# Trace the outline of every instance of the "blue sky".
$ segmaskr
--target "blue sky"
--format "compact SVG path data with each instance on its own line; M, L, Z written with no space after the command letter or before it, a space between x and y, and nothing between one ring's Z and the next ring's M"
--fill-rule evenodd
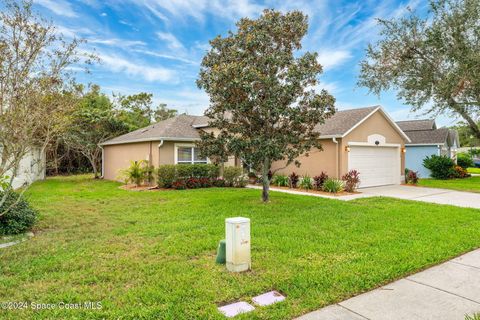
M118 93L127 94L142 92L152 92L156 103L164 102L170 107L192 114L201 114L208 104L208 96L197 88L195 83L201 59L208 47L208 41L219 34L224 35L230 30L235 30L235 22L241 17L257 17L265 7L285 11L297 9L309 15L309 31L303 42L303 50L319 52L319 60L324 67L324 72L320 77L321 85L337 98L337 108L344 109L380 104L397 120L412 119L419 116L409 113L410 108L396 99L394 92L385 93L379 98L356 86L359 64L367 44L379 37L375 18L398 17L405 14L407 6L425 12L426 1L419 0L401 1L394 0L376 1L339 1L335 0L297 1L203 0L83 0L68 1L64 0L34 0L35 8L53 21L64 36L85 38L88 42L82 47L86 50L94 50L102 62L92 67L89 74L78 73L77 79L83 83L98 83L106 94ZM439 125L451 125L455 120L439 117Z

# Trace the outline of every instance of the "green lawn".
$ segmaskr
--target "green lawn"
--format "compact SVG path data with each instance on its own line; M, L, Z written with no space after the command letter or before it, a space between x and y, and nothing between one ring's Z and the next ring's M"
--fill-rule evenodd
M480 174L480 168L476 168L470 167L472 168L467 168L467 172L473 174Z
M438 180L436 179L420 179L419 184L420 186L449 189L461 191L480 192L480 176L474 176L469 178L461 179Z
M84 319L222 319L216 308L218 303L245 300L274 288L286 294L287 301L268 307L259 307L252 313L237 318L287 319L341 300L471 250L480 246L480 210L453 207L383 198L368 198L349 202L273 192L271 204L261 204L259 190L241 189L209 189L182 191L138 192L120 190L117 183L91 180L84 176L65 178L56 178L35 184L26 195L41 214L34 239L0 251L0 301L22 301L42 303L101 301L101 310L0 310L0 319L34 318L39 319L67 318ZM216 245L224 236L224 218L233 216L245 216L252 219L252 271L233 275L214 263Z

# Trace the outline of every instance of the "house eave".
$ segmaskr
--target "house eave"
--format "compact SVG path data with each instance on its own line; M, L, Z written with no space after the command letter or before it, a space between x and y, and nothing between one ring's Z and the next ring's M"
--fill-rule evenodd
M150 138L147 138L135 139L120 141L116 141L100 143L99 145L100 147L105 146L112 145L127 144L143 142L159 141L163 140L164 141L198 141L201 139L199 138L190 138L170 137L154 137Z

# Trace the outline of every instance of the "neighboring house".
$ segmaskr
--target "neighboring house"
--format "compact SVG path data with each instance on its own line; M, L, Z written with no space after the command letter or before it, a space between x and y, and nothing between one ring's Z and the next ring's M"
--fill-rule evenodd
M436 155L444 155L449 157L456 161L456 153L459 146L459 138L456 130L445 128L437 128L435 120L431 119L424 119L422 120L400 121L396 122L400 128L409 136L411 142L406 144L406 168L418 172L421 177L430 177L430 171L423 166L423 161L427 156Z
M46 165L46 160L45 153L42 153L40 148L35 148L27 153L21 160L18 168L13 176L12 187L15 189L28 185L37 180L45 179ZM11 177L13 172L8 172L7 175Z
M405 143L410 141L405 134L380 106L339 111L322 125L318 125L316 129L320 134L323 151L311 150L308 157L304 156L300 157L301 167L297 168L292 164L284 168L284 164L280 161L273 164L272 169L278 169L279 173L288 174L295 172L300 175L308 175L312 177L324 171L331 177L339 178L351 169L360 171L361 187L399 184L403 179L405 165L404 160ZM103 151L102 174L105 179L118 180L118 175L120 170L128 167L131 160L148 160L151 165L186 163L205 163L209 160L200 158L194 142L200 139L198 130L210 131L215 129L208 127L208 117L200 116L180 115L175 117L112 139L101 144ZM240 165L239 159L231 158L226 165Z

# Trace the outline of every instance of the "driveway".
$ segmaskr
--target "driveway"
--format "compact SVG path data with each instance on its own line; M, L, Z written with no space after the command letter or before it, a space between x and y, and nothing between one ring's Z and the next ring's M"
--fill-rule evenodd
M391 186L387 186L367 188L361 189L359 190L362 194L355 198L374 196L382 196L402 199L413 200L432 203L453 205L461 207L480 208L480 193L463 192L443 189L398 185L393 185Z
M480 311L480 248L464 255L439 265L371 291L357 296L337 304L332 305L297 318L299 320L423 320L427 319L436 320L464 320L466 314L471 315Z

